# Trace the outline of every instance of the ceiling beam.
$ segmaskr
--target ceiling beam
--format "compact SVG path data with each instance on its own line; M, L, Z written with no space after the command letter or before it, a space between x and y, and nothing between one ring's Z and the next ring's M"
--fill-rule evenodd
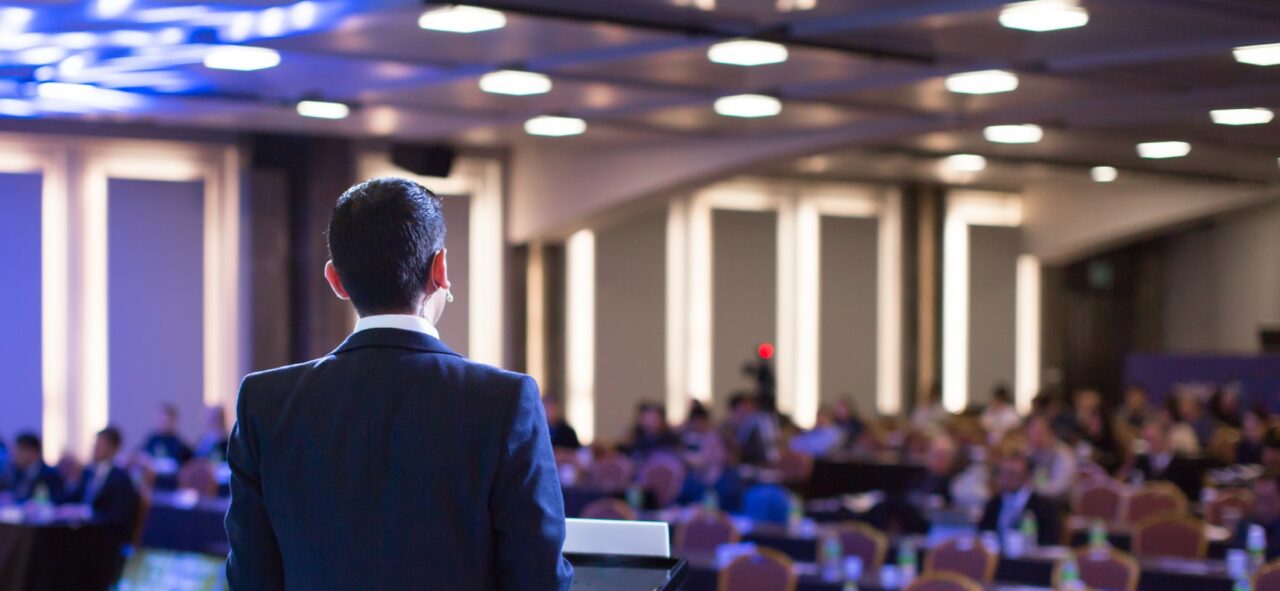
M986 10L1002 6L1012 0L935 0L931 2L896 2L885 8L856 11L841 15L829 15L787 24L786 30L790 37L802 37L826 36L863 30L896 26L927 17Z

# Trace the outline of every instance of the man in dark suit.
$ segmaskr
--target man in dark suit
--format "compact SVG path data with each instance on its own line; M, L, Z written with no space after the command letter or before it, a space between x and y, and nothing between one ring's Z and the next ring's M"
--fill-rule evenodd
M41 499L46 502L56 502L62 499L64 492L63 480L57 471L45 463L42 456L42 443L40 437L31 433L22 433L15 439L15 452L13 457L12 486L12 497L15 502L22 503L34 499Z
M193 457L193 451L181 438L178 432L178 408L170 403L164 403L159 406L156 431L152 432L144 442L142 450L152 458L173 460L179 466Z
M115 571L118 575L123 566L124 557L122 551L124 546L131 543L138 516L140 498L128 473L113 463L124 443L120 431L114 427L108 426L96 435L91 464L85 468L78 487L68 495L67 502L83 505L91 509L92 521L108 525L115 553Z
M1193 499L1198 498L1202 486L1203 470L1200 464L1185 457L1173 448L1168 436L1171 425L1166 419L1151 419L1143 426L1143 438L1147 445L1146 451L1135 457L1130 468L1125 471L1125 479L1135 479L1140 478L1144 481L1167 481L1179 487L1187 497Z
M449 297L441 204L426 188L405 179L379 178L355 185L340 197L330 220L328 237L331 259L324 272L336 295L351 301L360 317L354 333L332 353L318 360L247 376L240 387L236 425L229 443L232 501L225 521L231 550L226 566L231 590L348 589L566 590L573 570L561 555L565 532L563 501L546 421L535 382L528 377L472 362L454 353L440 341L435 326Z
M978 529L985 531L995 531L1001 534L1019 529L1025 515L1030 514L1037 525L1037 542L1041 545L1056 545L1061 543L1062 524L1059 512L1054 502L1036 494L1030 484L1031 463L1027 456L1014 454L1000 460L997 478L998 491L987 503Z

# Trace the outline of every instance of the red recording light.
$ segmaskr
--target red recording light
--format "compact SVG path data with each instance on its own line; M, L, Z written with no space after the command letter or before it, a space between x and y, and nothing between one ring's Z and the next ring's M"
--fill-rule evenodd
M766 360L770 359L774 356L775 350L774 346L770 343L763 343L758 346L757 354L760 358Z

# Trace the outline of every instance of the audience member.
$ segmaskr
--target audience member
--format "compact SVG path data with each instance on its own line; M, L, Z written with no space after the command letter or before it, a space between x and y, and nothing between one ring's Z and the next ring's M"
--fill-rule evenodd
M1242 416L1241 437L1235 452L1235 464L1241 464L1256 465L1261 464L1266 433L1266 416L1260 411L1255 409L1244 412Z
M548 421L549 433L552 444L555 448L578 449L582 447L576 431L567 421L564 417L561 403L557 397L550 395L544 395L542 401L545 415Z
M1139 481L1168 481L1178 486L1191 498L1197 498L1201 479L1200 471L1178 450L1172 445L1170 424L1165 418L1159 418L1147 422L1143 429L1143 434L1146 450L1135 457L1127 467L1121 469L1118 474L1120 480Z
M739 462L748 465L770 465L776 462L780 455L779 451L780 430L775 415L763 411L758 408L755 396L740 394L731 399L731 414L725 425L732 430L729 437L736 450Z
M55 469L44 462L42 454L42 443L40 437L31 433L24 433L17 436L12 461L13 466L12 477L12 496L14 501L20 503L39 498L47 502L56 502L62 499L64 494L63 480Z
M851 396L844 395L836 402L834 413L835 423L844 431L844 441L847 447L854 447L866 432L866 423L861 417L854 400Z
M993 444L1000 442L1008 432L1018 427L1022 421L1013 405L1013 400L1009 389L1002 384L993 389L991 401L987 406L980 418L981 427L988 433L988 443Z
M942 429L949 415L941 403L941 388L936 384L927 389L911 414L909 424L912 430L923 433L936 434Z
M1280 433L1272 428L1265 437L1263 441L1262 464L1268 473L1276 474L1280 474Z
M1209 419L1217 425L1239 430L1242 426L1242 419L1238 392L1234 389L1223 386L1216 389L1209 402ZM1202 443L1208 442L1206 438Z
M228 442L228 432L225 409L219 405L212 405L206 408L206 430L197 443L194 453L195 457L206 459L216 462L225 461Z
M639 459L643 459L652 453L659 450L675 450L678 445L678 441L667 425L664 409L659 405L649 402L643 402L638 405L636 419L629 438L621 447L625 453Z
M1108 471L1114 470L1122 461L1120 447L1113 430L1111 421L1107 420L1102 409L1102 398L1096 390L1083 390L1077 394L1074 407L1073 418L1075 430L1074 442L1089 458Z
M68 498L68 502L84 505L90 508L94 520L108 525L112 542L120 558L116 569L118 574L123 565L123 555L120 551L131 541L139 507L139 496L127 472L113 463L123 444L123 439L118 429L108 426L97 434L93 449L91 466L86 467L79 486Z
M958 450L953 439L945 435L932 438L924 458L924 470L916 480L909 484L904 495L891 495L867 513L867 521L879 529L889 531L904 531L912 533L927 533L929 524L925 511L950 505L952 497L952 483L957 471Z
M730 469L730 454L721 434L716 430L707 407L695 400L691 406L685 425L681 429L680 438L683 448L682 458L689 469L679 502L687 504L703 500L708 490L714 490L718 495L720 507L726 510L733 510L741 507L742 483L737 471Z
M1212 418L1207 415L1198 397L1193 392L1183 392L1174 397L1176 415L1175 419L1180 423L1186 425L1195 434L1198 449L1202 449L1208 445L1215 426Z
M0 492L7 491L11 488L11 472L10 457L8 447L3 438L4 437L0 437Z
M1273 474L1258 481L1254 486L1254 501L1251 511L1241 523L1236 535L1235 543L1244 548L1249 528L1254 525L1262 527L1266 537L1266 561L1274 560L1280 557L1280 478Z
M1132 384L1125 391L1123 405L1116 411L1115 420L1117 425L1124 426L1135 432L1140 431L1145 423L1155 417L1156 413L1150 404L1147 391L1142 385Z
M180 465L189 460L192 456L191 448L178 436L178 410L173 404L164 403L159 406L157 429L146 440L141 449L145 453L155 459L171 459Z
M1168 429L1168 440L1171 448L1181 454L1188 456L1196 456L1200 454L1201 446L1199 438L1193 426L1182 419L1179 409L1182 404L1179 399L1190 398L1187 396L1172 395L1167 400L1162 415L1162 421ZM1193 399L1190 399L1192 407L1198 408Z
M1030 515L1036 522L1038 543L1042 545L1055 545L1061 543L1061 522L1056 504L1052 501L1037 494L1030 485L1029 478L1032 467L1029 457L1013 454L1000 459L997 480L997 492L986 505L979 526L980 530L997 532L1003 537L1004 533L1018 530L1025 516Z
M817 410L816 424L812 430L799 434L791 438L789 445L792 450L816 457L824 456L840 447L845 438L845 430L836 423L835 415L830 408L823 406Z
M1051 499L1060 500L1065 498L1076 478L1077 472L1077 460L1071 448L1059 439L1052 430L1048 418L1041 416L1033 416L1027 421L1026 434L1029 451L1028 456L1033 472L1033 488L1038 495Z

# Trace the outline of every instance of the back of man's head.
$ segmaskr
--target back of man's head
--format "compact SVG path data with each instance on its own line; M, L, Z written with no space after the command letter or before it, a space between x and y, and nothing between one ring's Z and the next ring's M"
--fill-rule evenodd
M328 233L330 256L345 289L358 313L365 315L389 313L413 313L423 296L430 275L433 256L444 247L445 225L439 201L434 194L419 184L402 178L382 177L368 180L353 186L340 196L331 216Z

